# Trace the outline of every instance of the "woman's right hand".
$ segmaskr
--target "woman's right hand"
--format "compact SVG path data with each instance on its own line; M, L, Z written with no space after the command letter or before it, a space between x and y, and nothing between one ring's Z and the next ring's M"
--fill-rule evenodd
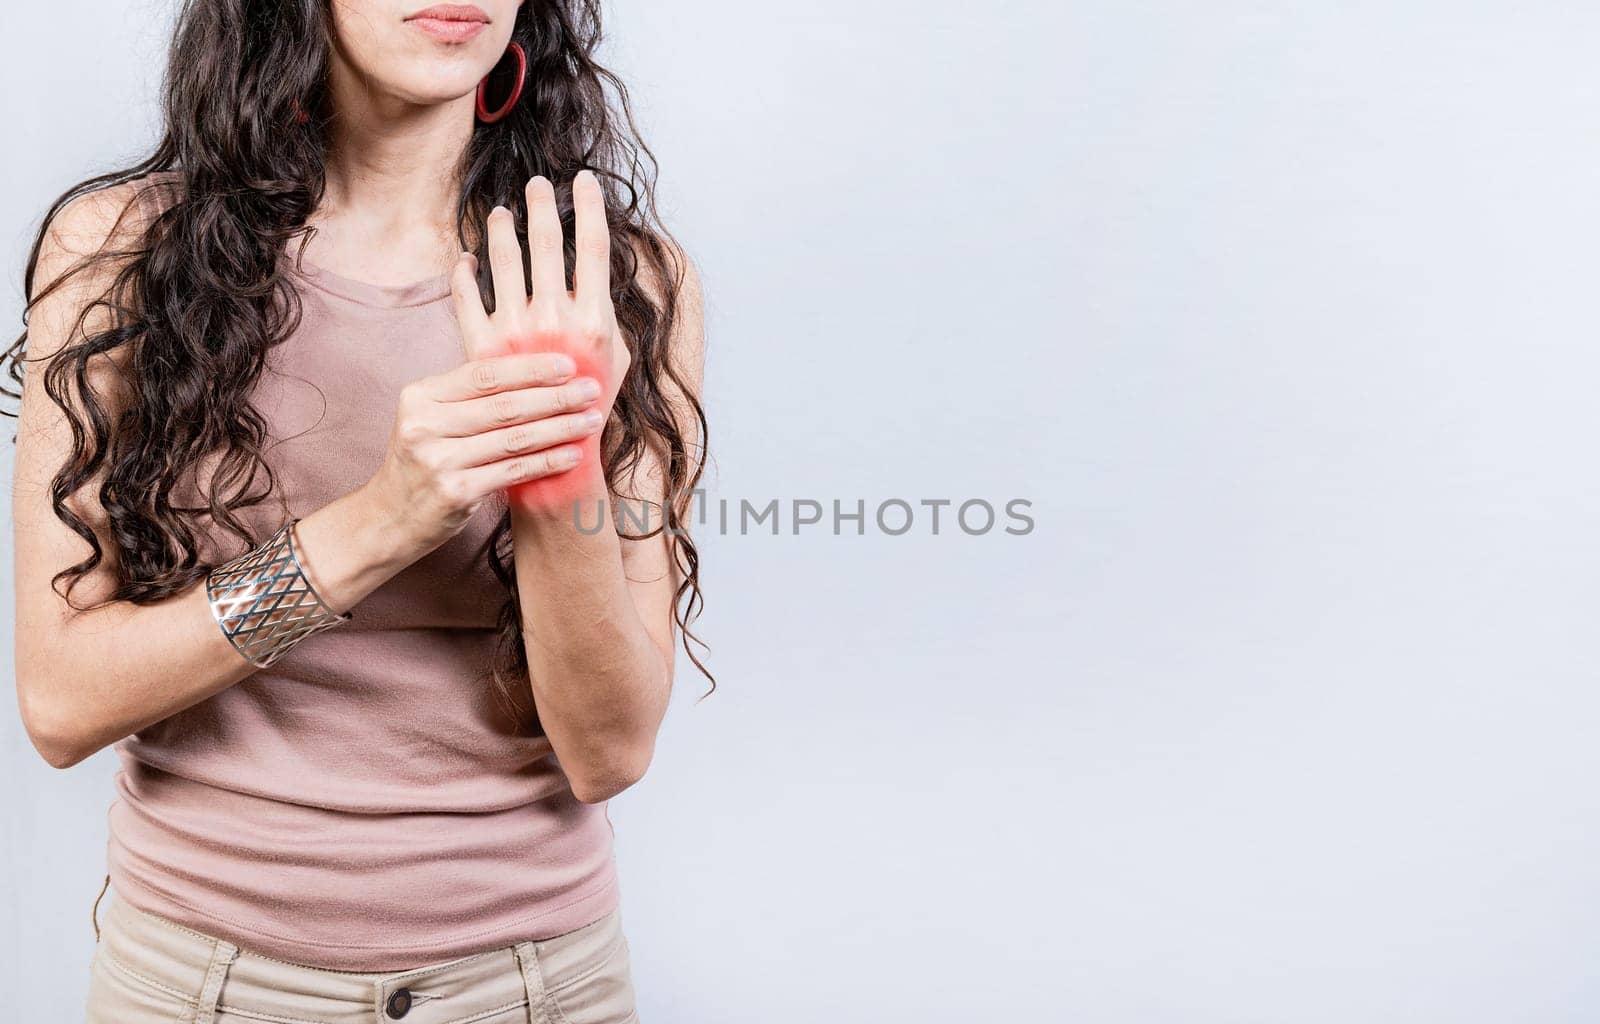
M485 498L510 486L566 471L580 459L579 441L601 430L605 420L590 408L602 394L598 380L577 376L573 358L560 353L519 353L471 360L446 372L414 381L402 390L385 460L363 489L379 506L385 520L401 528L399 540L421 556L458 533Z

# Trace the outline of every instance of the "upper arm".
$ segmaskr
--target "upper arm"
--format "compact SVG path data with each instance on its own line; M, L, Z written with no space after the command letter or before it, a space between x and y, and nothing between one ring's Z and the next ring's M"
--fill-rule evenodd
M698 461L703 441L695 405L701 392L704 369L704 299L699 275L692 261L679 248L669 247L672 278L662 283L651 276L640 282L655 295L664 294L657 289L673 286L680 270L683 276L676 293L677 309L665 356L674 374L660 374L662 392L691 463ZM683 579L674 545L679 541L663 530L645 540L622 540L622 556L630 593L647 631L662 651L670 674L675 658L675 613L678 589ZM617 496L637 516L648 508L649 517L644 533L663 525L663 506L677 496L669 493L665 447L658 438L649 438L641 458L617 483ZM620 524L626 533L640 532L639 525L624 518ZM687 520L679 528L687 529Z
M85 258L104 249L120 249L136 243L139 230L133 184L102 189L74 199L53 216L41 237L30 297L22 390L18 419L12 502L13 509L18 659L22 660L33 644L54 636L71 611L51 585L55 574L89 555L88 543L57 517L51 499L52 481L73 453L73 437L67 414L45 390L44 374L53 359L64 349L112 325L110 311L94 305L113 284L119 263L113 260L79 266ZM98 498L99 473L65 499L68 508L97 534L105 558L72 591L73 604L81 606L104 600L114 588L116 555ZM88 388L112 424L126 402L116 361L121 354L96 357L85 368ZM81 416L83 397L69 382L64 397Z

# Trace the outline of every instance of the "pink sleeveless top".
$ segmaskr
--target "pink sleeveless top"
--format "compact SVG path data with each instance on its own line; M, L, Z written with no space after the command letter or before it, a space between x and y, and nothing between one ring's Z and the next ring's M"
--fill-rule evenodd
M272 666L114 745L121 764L109 816L108 870L125 902L261 954L302 965L353 971L396 971L569 931L606 915L618 902L610 824L605 807L576 800L546 738L521 734L496 700L487 675L504 591L485 561L485 544L505 505L491 500L479 509L462 533L406 569L353 608L353 620L303 641ZM292 515L304 516L368 480L382 460L402 385L460 364L464 358L444 277L405 286L377 286L304 265L290 274L302 298L303 320L294 335L271 351L253 397L275 440L266 455ZM240 513L264 538L282 521L278 503L273 499ZM205 557L236 555L243 546L226 549L202 546Z

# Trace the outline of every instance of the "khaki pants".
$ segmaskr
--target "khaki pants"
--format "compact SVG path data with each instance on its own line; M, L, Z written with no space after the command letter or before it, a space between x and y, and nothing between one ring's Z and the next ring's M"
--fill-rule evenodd
M598 921L556 938L525 942L439 964L387 974L323 970L268 958L125 904L111 889L106 903L98 912L87 1012L87 1024L396 1024L610 1024L636 1021L627 945L616 910Z

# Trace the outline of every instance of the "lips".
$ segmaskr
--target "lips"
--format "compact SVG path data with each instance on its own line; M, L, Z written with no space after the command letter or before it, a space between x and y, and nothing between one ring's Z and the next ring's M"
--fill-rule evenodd
M489 24L489 16L481 9L471 4L439 4L421 10L405 18L407 23L441 42L458 43L467 41L474 37Z

